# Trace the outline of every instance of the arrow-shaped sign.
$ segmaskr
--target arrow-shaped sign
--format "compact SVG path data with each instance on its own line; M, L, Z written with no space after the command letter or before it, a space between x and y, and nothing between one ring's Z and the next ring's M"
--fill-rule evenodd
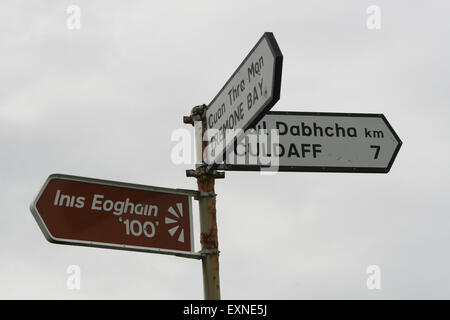
M58 174L53 174L47 180L31 206L31 211L48 241L55 243L78 245L170 254L199 259L200 255L194 252L194 248L192 228L192 215L191 200L196 191L162 188Z
M304 112L268 112L257 125L259 133L247 131L244 137L235 147L232 153L228 154L225 164L220 165L218 169L249 171L261 170L276 171L341 172L388 173L401 146L402 142L383 114L320 113Z
M254 126L269 109L279 100L280 94L282 67L283 56L272 33L266 32L247 56L206 109L206 117L208 149L208 158L203 160L210 164L220 163L224 153L233 143L233 139L248 128Z

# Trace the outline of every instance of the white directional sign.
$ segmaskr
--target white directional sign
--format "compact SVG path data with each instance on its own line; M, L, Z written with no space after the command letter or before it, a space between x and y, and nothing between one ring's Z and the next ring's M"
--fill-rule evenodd
M259 133L247 131L245 136L234 147L232 153L227 156L226 163L218 167L223 170L237 170L248 171L264 169L271 171L343 172L387 173L390 169L401 146L402 142L383 115L379 114L318 113L298 112L268 112L257 125Z
M208 142L208 155L205 161L210 164L220 163L227 148L232 145L233 139L239 135L243 130L255 125L268 110L278 101L280 94L282 63L282 54L272 33L266 32L251 51L217 95L207 107L206 112L206 118L207 130L206 135Z

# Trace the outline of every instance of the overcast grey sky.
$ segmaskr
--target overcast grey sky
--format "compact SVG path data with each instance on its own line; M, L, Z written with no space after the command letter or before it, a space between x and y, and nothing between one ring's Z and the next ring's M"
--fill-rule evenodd
M195 104L209 103L265 30L273 32L284 56L281 97L272 110L373 113L384 113L404 143L389 174L283 173L266 177L254 172L226 172L226 179L216 182L222 299L261 299L354 298L369 299L450 298L450 203L449 135L450 109L450 26L448 1L353 0L339 1L87 1L24 1L2 0L0 10L0 298L139 299L203 299L201 263L196 260L161 255L59 245L47 243L29 210L29 205L50 173L60 173L166 187L196 188L195 179L185 177L186 166L171 163L172 133L177 128L193 129L181 122ZM73 264L81 266L81 290L66 289L66 267ZM366 25L368 5L378 5L381 10L381 30L369 30ZM367 290L367 266L378 265L381 269L381 290ZM74 4L81 8L81 29L67 29L67 6ZM200 249L197 205L195 207L195 246Z

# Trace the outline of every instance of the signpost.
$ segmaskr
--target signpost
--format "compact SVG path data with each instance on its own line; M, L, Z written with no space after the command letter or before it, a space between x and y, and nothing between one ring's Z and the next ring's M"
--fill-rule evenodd
M192 227L192 208L191 203L196 191L160 188L57 174L53 174L47 180L31 206L31 210L43 233L50 242L57 243L139 251L169 254L192 258L200 259L201 255L194 252L194 247Z
M283 57L273 34L267 31L250 52L210 104L194 107L189 116L184 117L184 123L195 125L197 157L196 170L187 170L186 175L197 179L198 191L155 187L57 174L49 177L31 206L32 214L49 242L58 243L169 254L202 260L204 299L220 299L219 257L216 209L215 179L224 178L225 174L215 170L337 172L388 173L402 144L400 139L382 114L316 113L308 112L268 112L280 97L281 77ZM199 201L201 252L194 252L192 214L192 198Z
M233 170L252 171L257 170L280 171L335 172L388 173L401 146L402 142L388 122L384 115L380 114L323 113L305 112L268 112L257 125L259 135L255 130L247 133L239 143L235 145L234 152L228 155L226 163L218 167L223 170ZM277 135L276 140L271 135Z
M240 132L256 124L267 111L278 101L280 96L282 65L283 57L273 34L267 31L250 52L213 100L207 107L205 117L207 129L206 136L208 143L208 158L204 160L209 164L220 163L224 153L233 142L234 138L239 136Z

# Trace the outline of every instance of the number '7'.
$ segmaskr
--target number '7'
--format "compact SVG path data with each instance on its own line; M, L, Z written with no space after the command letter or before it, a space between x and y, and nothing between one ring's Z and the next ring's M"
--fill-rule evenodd
M377 159L379 154L380 148L380 146L378 145L370 145L370 148L374 148L375 150L374 160L375 159Z

